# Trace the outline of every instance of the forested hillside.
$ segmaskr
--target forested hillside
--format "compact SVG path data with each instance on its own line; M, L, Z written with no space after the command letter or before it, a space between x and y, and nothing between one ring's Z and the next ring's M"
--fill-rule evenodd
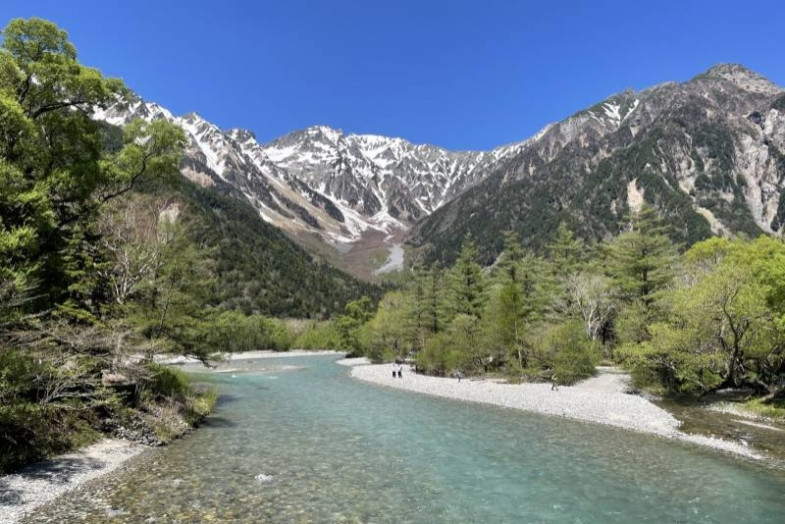
M247 314L256 313L278 317L315 318L325 319L343 310L347 302L364 295L377 298L381 292L377 286L358 280L313 257L293 242L274 226L264 222L251 205L214 188L205 189L183 180L176 194L184 204L184 219L189 237L203 248L205 257L212 258L217 285L214 300L217 306L239 310Z

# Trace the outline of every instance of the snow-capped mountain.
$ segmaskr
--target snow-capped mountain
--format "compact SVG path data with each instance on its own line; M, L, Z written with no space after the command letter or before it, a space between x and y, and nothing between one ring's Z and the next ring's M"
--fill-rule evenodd
M430 145L416 145L399 138L351 134L320 125L291 133L266 144L260 144L251 132L239 129L223 130L193 113L178 118L157 104L134 100L94 115L116 125L134 118L165 118L183 127L190 141L182 173L197 184L230 187L236 196L249 200L263 218L312 248L314 239L331 244L344 253L349 249L368 252L403 240L430 252L431 258L450 259L468 231L473 233L488 261L501 247L502 232L515 229L533 249L545 245L560 222L565 221L582 237L595 240L616 233L622 216L644 199L654 204L673 227L675 239L688 244L712 234L782 234L785 223L785 91L758 74L738 65L720 64L684 83L666 82L641 91L626 90L546 128L527 140L485 152L454 152Z
M350 243L358 241L367 232L377 231L388 237L407 231L414 222L428 215L445 202L482 178L487 169L501 158L525 147L526 141L489 152L453 152L430 145L416 145L402 139L371 135L347 134L325 126L316 126L288 134L268 144L260 144L252 132L241 129L222 130L193 112L178 118L157 104L136 99L96 113L95 117L118 126L136 118L151 120L163 118L179 125L186 133L189 143L182 171L184 176L203 186L214 185L218 180L229 184L253 204L265 220L295 235L313 233L330 243Z

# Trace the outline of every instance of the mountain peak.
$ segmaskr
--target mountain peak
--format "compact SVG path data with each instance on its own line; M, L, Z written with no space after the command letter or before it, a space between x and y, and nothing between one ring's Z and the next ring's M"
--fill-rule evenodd
M187 122L192 123L204 122L205 121L198 113L194 112L191 112L187 113L181 117L183 121Z
M315 125L317 126L312 126L305 129L305 133L310 136L317 136L321 135L331 142L335 143L343 135L343 131L339 129L335 129L325 125Z
M705 76L724 79L732 83L738 87L747 91L768 94L775 94L782 91L782 89L760 74L740 64L730 63L722 63L714 66L709 69L701 76Z
M240 128L233 128L228 131L228 135L239 142L246 142L250 140L256 140L256 136L255 133L249 130Z

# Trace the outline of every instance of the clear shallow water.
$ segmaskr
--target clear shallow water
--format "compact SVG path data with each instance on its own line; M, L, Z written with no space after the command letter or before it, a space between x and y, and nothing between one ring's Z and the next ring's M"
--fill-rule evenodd
M374 386L349 379L347 369L334 364L335 357L306 357L278 362L306 366L303 370L277 373L211 374L225 396L209 423L193 435L139 461L129 472L111 476L62 500L28 522L265 522L276 523L323 522L428 523L616 522L785 523L785 474L687 445L600 426L424 396ZM271 475L269 480L256 480L258 474Z

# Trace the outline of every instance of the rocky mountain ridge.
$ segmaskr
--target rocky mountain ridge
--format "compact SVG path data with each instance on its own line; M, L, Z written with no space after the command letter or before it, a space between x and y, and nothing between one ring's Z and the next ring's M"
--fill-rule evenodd
M501 250L501 231L513 229L535 250L547 243L562 220L583 238L596 240L619 232L625 214L645 200L656 207L669 224L673 239L686 245L713 234L780 234L785 216L785 197L782 190L785 177L785 91L758 74L739 65L720 64L684 83L670 82L637 92L627 90L548 128L536 142L497 163L483 179L415 225L409 241L430 253L429 258L444 260L455 256L455 246L469 232L473 232L488 262Z
M96 117L118 126L136 117L148 119L164 118L181 125L190 140L182 174L204 187L224 182L239 196L250 201L263 218L311 247L322 242L346 251L372 235L381 246L405 238L435 259L449 259L467 232L474 232L488 261L501 249L501 231L516 229L534 249L545 243L560 221L565 221L583 237L597 239L617 232L622 216L644 199L655 205L673 226L675 239L689 243L712 234L779 232L785 222L785 200L782 189L785 172L785 90L740 65L720 64L684 83L668 82L637 92L627 89L560 122L549 125L530 139L485 152L454 152L430 145L416 145L402 139L371 135L347 134L323 125L293 132L264 145L258 142L252 132L240 129L223 130L194 113L176 117L160 105L136 99L96 113Z
M490 165L525 146L526 142L506 146L490 152L453 152L430 145L416 145L402 139L371 135L346 134L326 126L315 126L288 134L268 144L259 144L253 132L242 129L223 130L193 112L178 118L160 105L137 98L98 112L93 116L115 125L123 125L136 117L151 120L162 118L178 124L186 133L189 143L182 171L184 176L202 186L212 186L218 181L227 183L251 202L264 219L295 236L315 235L327 243L339 246L359 241L369 230L391 237L404 233L416 222L470 185L479 181Z

